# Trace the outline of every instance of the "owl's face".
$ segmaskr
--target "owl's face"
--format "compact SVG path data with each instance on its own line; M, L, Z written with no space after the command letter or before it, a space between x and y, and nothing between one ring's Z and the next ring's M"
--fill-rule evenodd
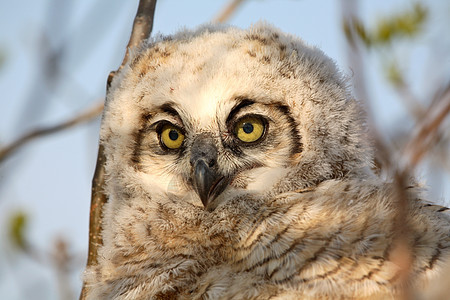
M138 171L156 177L160 188L170 190L170 184L178 183L177 192L183 194L195 191L205 207L210 210L220 203L221 195L224 191L232 189L247 189L265 192L295 162L301 152L301 139L289 110L284 104L277 102L265 102L246 96L237 96L212 102L207 96L198 105L204 108L197 111L172 100L152 108L153 114L144 117L143 127L139 131L133 159Z
M358 107L347 92L345 83L330 60L317 50L306 46L302 42L264 25L260 25L248 31L230 28L182 33L144 47L115 81L107 102L102 131L102 139L106 150L108 171L118 199L137 193L146 196L172 197L206 208L209 212L239 193L276 194L316 184L328 178L340 177L366 163L368 159Z

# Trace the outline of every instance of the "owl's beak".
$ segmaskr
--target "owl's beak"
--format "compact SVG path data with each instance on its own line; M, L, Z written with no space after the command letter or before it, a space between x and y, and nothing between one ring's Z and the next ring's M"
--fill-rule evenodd
M226 186L226 182L225 177L221 176L213 169L208 166L203 160L199 160L195 165L194 170L193 182L197 192L206 210L214 210L211 206L212 201L221 193L222 193Z
M192 168L192 180L194 188L199 196L206 210L211 211L218 205L213 205L213 200L224 191L228 183L226 177L222 176L218 170L217 161L217 149L211 137L202 134L195 139L191 149L191 157L190 161Z

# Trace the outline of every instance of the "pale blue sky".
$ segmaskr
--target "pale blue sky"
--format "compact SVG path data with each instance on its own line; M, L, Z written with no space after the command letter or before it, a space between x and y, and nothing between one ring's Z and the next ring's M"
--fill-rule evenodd
M51 1L47 0L19 1L0 0L0 51L5 54L5 62L0 71L0 89L3 95L0 99L0 145L10 142L38 124L53 124L79 113L104 97L105 84L108 73L116 68L121 62L138 1L103 0ZM81 282L78 278L84 263L83 258L87 251L90 186L96 159L99 121L32 142L0 167L0 299L57 299L53 271L39 265L21 255L17 255L6 241L5 225L10 214L18 210L24 210L30 215L28 236L33 245L47 251L55 236L62 235L70 242L72 251L81 255L81 261L73 276L74 289L78 289ZM248 0L229 22L240 27L246 27L259 20L265 20L286 31L302 37L307 43L317 46L334 59L345 74L351 75L351 70L347 67L344 38L341 29L340 0ZM413 89L420 96L428 96L430 83L443 76L450 78L450 44L448 36L450 5L444 0L426 1L431 7L431 29L413 49L406 41L384 55L396 57L407 64L408 74L414 82ZM191 28L212 19L227 1L194 1L158 0L154 31L169 35L183 27ZM374 101L371 105L378 124L385 130L391 130L393 122L404 114L404 109L380 74L381 69L379 57L371 54L368 59L369 91ZM67 46L63 62L58 88L52 90L42 79L40 64L43 60L37 50L40 43L57 47L63 43ZM370 25L380 16L403 9L412 2L407 0L374 1L360 1L361 18ZM441 184L440 195L450 194L448 176ZM65 4L71 7L67 14L59 13ZM51 15L60 17L49 26L48 21ZM431 56L428 47L430 43L437 45ZM43 32L47 35L43 41ZM423 177L427 177L425 169Z

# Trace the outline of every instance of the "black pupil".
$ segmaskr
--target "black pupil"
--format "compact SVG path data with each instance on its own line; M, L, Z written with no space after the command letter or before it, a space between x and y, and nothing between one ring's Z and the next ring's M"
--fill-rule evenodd
M169 137L172 141L176 141L178 139L179 135L177 131L173 129L172 130L171 129L169 133Z
M252 132L253 132L254 128L252 124L250 123L244 123L242 129L243 127L243 131L248 134Z

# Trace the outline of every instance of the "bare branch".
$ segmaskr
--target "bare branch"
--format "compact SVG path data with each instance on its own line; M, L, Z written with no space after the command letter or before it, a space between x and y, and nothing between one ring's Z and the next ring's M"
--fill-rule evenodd
M152 30L155 8L156 4L156 0L141 0L134 20L132 32L127 46L127 50L119 70L126 64L129 58L129 52L131 48L138 46L141 42L149 37Z
M231 0L218 15L214 18L212 22L215 23L223 23L227 21L231 16L245 0Z
M77 116L62 123L52 126L40 128L34 130L26 134L9 145L1 149L0 150L0 163L16 151L21 147L33 140L37 138L41 137L57 132L70 128L82 123L90 121L100 115L103 109L103 103L100 103L91 108Z

